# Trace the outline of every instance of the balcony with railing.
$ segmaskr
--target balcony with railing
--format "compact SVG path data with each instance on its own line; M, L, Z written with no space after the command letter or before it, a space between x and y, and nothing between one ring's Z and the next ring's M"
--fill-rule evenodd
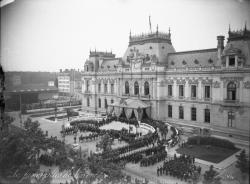
M212 101L212 98L205 97L204 100L205 101L210 102L208 101Z
M86 90L85 89L84 94L90 94L93 93L89 90Z
M179 99L184 99L186 97L182 96L178 96Z
M151 95L150 94L146 95L142 95L138 94L134 95L136 94L127 94L123 93L122 96L124 97L128 97L136 99L135 98L137 99L146 100L147 100L151 99Z
M197 97L194 97L194 96L189 99L193 100L197 100Z
M234 99L224 99L222 103L223 106L230 106L235 107L240 106L240 101L238 99L232 100Z

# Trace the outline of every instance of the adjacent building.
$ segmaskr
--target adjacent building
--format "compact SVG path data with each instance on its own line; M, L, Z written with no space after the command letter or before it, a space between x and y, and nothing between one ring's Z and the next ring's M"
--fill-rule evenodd
M4 75L5 75L5 79L4 83L5 87L4 93L5 107L5 111L13 111L20 110L21 104L26 104L39 103L53 98L58 95L58 89L55 85L56 74L55 73L45 72L5 72Z
M72 69L70 70L67 69L63 71L61 69L60 71L57 78L58 82L58 89L60 94L62 95L69 96L73 96L77 94L75 93L80 93L81 91L81 74L79 70L77 71L74 69Z

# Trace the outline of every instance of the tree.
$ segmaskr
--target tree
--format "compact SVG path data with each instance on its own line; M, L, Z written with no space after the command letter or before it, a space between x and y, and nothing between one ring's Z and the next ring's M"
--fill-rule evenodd
M107 134L106 133L99 143L97 143L96 147L102 149L104 153L105 153L111 150L112 149L111 147L113 144L113 138L111 137Z
M191 177L191 178L193 182L193 184L197 184L199 180L200 176L200 175L197 171L193 172L192 176Z
M218 175L219 173L213 169L213 165L211 165L209 170L204 173L204 177L203 184L221 184L221 183L220 179L222 178L218 177Z
M17 183L17 181L27 184L31 182L31 176L38 171L39 165L37 161L37 157L40 149L44 149L46 141L45 137L42 131L39 127L39 123L37 121L33 122L29 119L24 122L24 129L22 129L15 127L12 128L8 135L2 135L0 138L0 175L7 180L11 180L11 183ZM46 183L45 181L41 183Z
M9 131L9 126L14 120L14 118L7 115L3 113L3 114L0 115L3 117L0 117L4 119L0 121L0 135L7 135Z
M47 171L43 171L45 172L40 171L35 174L34 173L31 177L32 183L37 184L50 184L52 180L52 174L50 169Z
M245 150L242 150L240 153L240 155L236 155L237 158L236 167L239 168L242 173L248 173L249 171L249 160L248 162Z

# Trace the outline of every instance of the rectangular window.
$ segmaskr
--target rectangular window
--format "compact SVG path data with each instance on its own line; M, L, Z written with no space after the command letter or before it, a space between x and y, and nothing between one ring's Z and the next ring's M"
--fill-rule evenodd
M233 111L229 111L228 114L228 127L233 127L233 122L235 118L235 113Z
M89 108L90 104L90 100L91 99L87 98L87 105Z
M210 99L210 86L205 86L205 99Z
M191 109L191 119L192 121L196 121L196 109L197 108L193 107Z
M101 99L99 99L99 108L101 108Z
M229 56L229 66L235 66L235 56Z
M89 81L87 79L86 84L86 91L89 91Z
M205 118L204 118L206 123L210 123L210 109L205 109Z
M196 85L191 85L191 98L196 98Z
M172 105L168 105L168 117L171 118L172 118Z
M114 84L111 84L111 92L113 95L114 91Z
M172 96L172 85L168 85L168 96Z
M107 93L107 84L104 84L104 93Z
M183 85L179 85L179 97L184 97L184 86Z
M104 100L105 106L106 110L108 108L107 99Z
M99 83L98 86L98 92L101 93L101 83Z
M184 119L184 111L183 106L179 106L179 119Z

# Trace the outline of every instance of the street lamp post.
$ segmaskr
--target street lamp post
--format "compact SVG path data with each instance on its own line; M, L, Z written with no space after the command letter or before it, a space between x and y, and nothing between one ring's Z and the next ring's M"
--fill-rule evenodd
M20 125L22 128L22 105L21 92L19 96L20 104Z

